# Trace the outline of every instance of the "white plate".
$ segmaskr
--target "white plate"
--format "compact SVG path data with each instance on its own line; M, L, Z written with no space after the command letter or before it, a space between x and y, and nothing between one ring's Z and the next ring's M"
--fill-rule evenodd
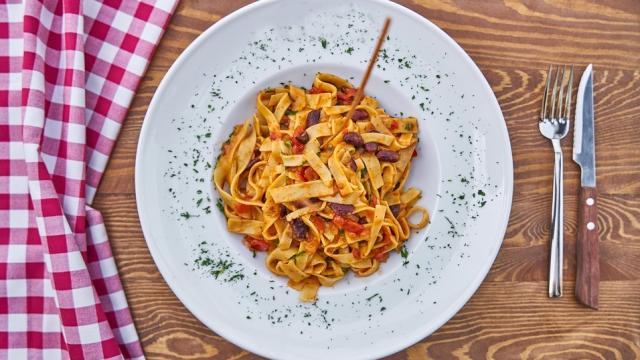
M399 351L434 332L462 307L482 282L500 247L510 211L513 182L511 150L505 123L493 93L476 65L453 40L433 24L407 9L387 1L309 0L282 0L257 2L226 17L204 32L183 52L162 81L152 101L141 132L136 161L136 195L141 224L153 258L170 287L190 311L215 332L249 351L272 358L306 359L347 358L377 358ZM284 280L266 272L261 255L255 258L240 244L240 237L229 233L215 203L218 197L210 185L211 165L230 129L255 111L255 96L260 89L289 81L309 87L316 71L332 72L350 78L357 85L385 15L393 17L389 38L366 92L378 98L387 112L416 115L420 120L420 145L409 182L425 192L421 203L429 209L433 220L427 228L412 235L408 242L409 255L406 261L399 254L391 257L379 272L368 278L348 278L332 288L321 288L317 304L299 304L297 292L287 288ZM216 278L212 272L233 263Z

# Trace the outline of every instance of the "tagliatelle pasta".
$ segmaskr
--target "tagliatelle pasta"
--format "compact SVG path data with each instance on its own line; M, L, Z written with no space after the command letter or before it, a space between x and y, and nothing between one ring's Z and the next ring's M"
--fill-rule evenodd
M256 103L257 111L252 118L234 128L216 164L212 179L222 199L228 230L245 235L245 244L250 250L267 252L266 267L275 274L287 277L289 286L300 291L301 301L314 301L319 286L332 286L351 270L357 276L367 276L375 272L391 253L400 249L409 237L411 229L422 228L427 225L429 217L427 210L415 204L422 194L418 189L405 187L418 139L418 123L416 117L398 118L387 115L374 98L365 96L357 106L351 119L346 118L356 91L349 82L332 74L318 73L311 89L307 90L294 86L263 90L258 95ZM413 214L420 215L418 222L410 222L407 218Z

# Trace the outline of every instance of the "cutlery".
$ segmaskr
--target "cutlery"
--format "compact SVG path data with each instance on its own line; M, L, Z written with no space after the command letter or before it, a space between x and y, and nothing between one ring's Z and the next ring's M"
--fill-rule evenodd
M573 77L573 65L568 72L566 66L557 69L554 76L553 66L549 66L539 123L539 129L542 135L551 140L554 152L554 171L551 220L552 228L552 237L550 255L549 286L549 297L562 297L563 243L563 158L561 146L561 139L565 137L568 131ZM553 77L553 87L551 87Z
M582 75L578 90L576 105L573 148L573 160L581 167L581 186L579 200L579 210L577 238L577 269L575 295L581 303L595 309L598 309L598 296L600 275L599 270L599 251L597 221L597 201L595 157L595 137L593 99L593 74L591 63Z

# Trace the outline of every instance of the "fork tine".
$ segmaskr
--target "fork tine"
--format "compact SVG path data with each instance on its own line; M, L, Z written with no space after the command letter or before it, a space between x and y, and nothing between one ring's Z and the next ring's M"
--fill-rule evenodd
M558 80L560 76L560 73L559 68L556 72L553 89L552 88L551 103L551 110L550 117L552 121L554 120L555 116L556 104L557 106L556 101L558 93Z
M571 65L570 69L569 78L566 97L565 104L564 117L562 118L569 119L570 115L571 106L572 94L573 72L573 65Z
M562 75L560 78L560 82L558 98L558 106L557 117L554 113L554 117L558 119L562 123L563 119L562 115L563 111L564 89L565 85L567 73L567 66L563 65L562 71Z
M545 119L546 117L547 110L548 104L548 95L551 82L553 67L552 69L552 65L549 65L548 73L547 74L546 78L546 83L543 96L543 103L541 111L540 119L541 121Z

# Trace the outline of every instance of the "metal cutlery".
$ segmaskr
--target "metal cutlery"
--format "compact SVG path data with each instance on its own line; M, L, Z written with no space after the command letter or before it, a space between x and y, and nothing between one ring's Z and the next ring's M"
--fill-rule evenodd
M580 302L594 309L598 309L598 296L600 275L599 270L599 252L597 222L597 198L595 164L595 137L593 99L593 76L592 65L589 65L582 75L578 90L576 105L573 148L573 159L581 168L581 187L579 199L579 209L577 247L577 267L575 295Z
M550 255L549 288L549 297L562 297L563 242L563 158L560 140L565 137L569 130L573 75L573 65L568 71L566 66L556 69L554 78L554 69L550 65L547 77L539 123L539 129L542 135L551 140L554 152L554 171L551 220L552 228L552 237Z

